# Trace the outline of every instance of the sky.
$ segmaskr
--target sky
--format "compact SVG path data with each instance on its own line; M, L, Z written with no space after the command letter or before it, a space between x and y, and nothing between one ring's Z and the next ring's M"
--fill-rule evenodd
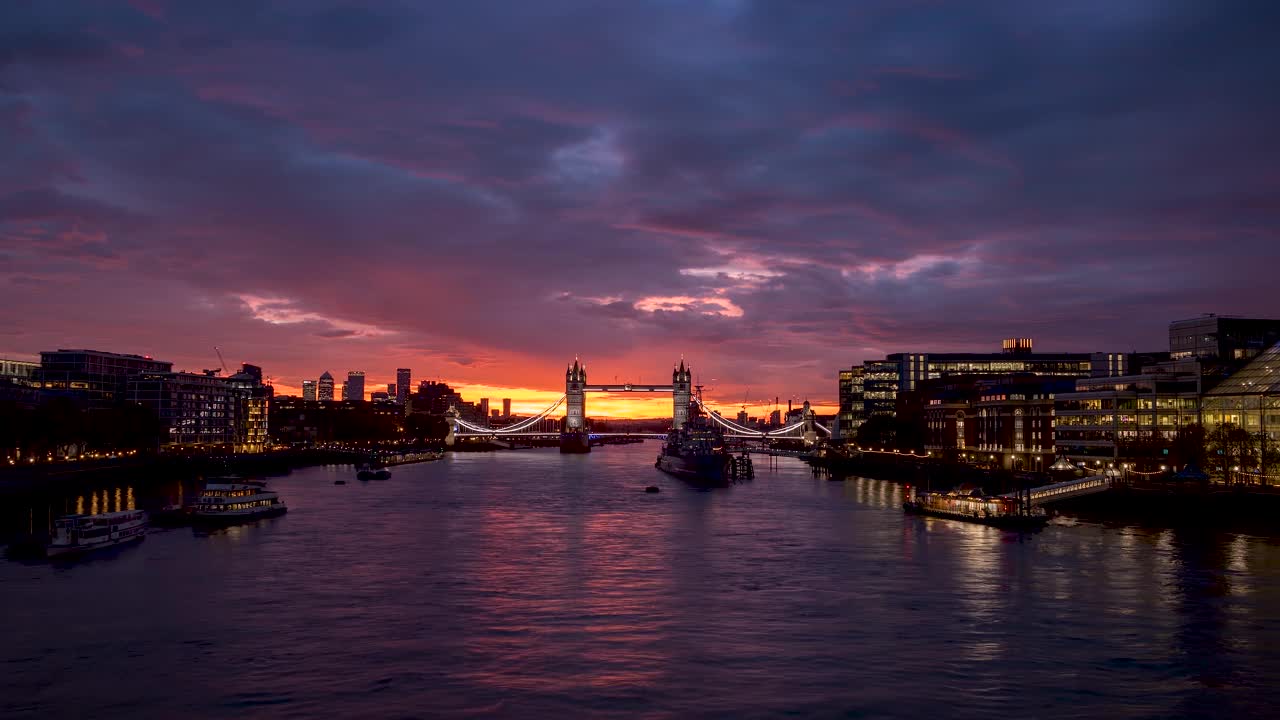
M1280 68L1280 5L1265 1L1077 0L1073 2L881 0L723 0L344 2L10 0L0 5L0 357L29 358L58 346L153 354L189 371L217 366L216 344L229 361L261 364L280 392L297 392L303 378L365 370L370 390L393 380L397 366L460 387L468 399L512 397L517 411L535 412L562 395L565 364L581 356L593 382L662 380L684 356L714 402L760 409L774 397L835 404L838 369L896 352L997 350L1002 337L1034 337L1038 351L1167 350L1167 322L1206 313L1280 317L1274 278L1280 251L1280 96L1273 87ZM661 416L671 400L590 398L588 414Z

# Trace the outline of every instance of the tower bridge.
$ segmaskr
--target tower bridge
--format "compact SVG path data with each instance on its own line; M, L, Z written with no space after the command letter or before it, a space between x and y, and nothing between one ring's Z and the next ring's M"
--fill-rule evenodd
M693 393L692 369L682 360L673 370L671 384L630 383L612 384L588 384L585 364L576 358L565 372L565 394L541 413L501 428L489 428L470 423L461 419L456 409L451 407L446 414L449 428L446 443L451 445L457 437L515 438L553 435L537 425L564 404L565 413L559 429L561 452L589 453L592 434L587 427L586 398L587 393L672 393L672 427L678 429L688 422L690 405L693 401L715 422L721 426L726 438L764 440L785 438L802 439L808 444L816 442L819 431L830 436L830 431L816 421L812 410L806 400L800 421L772 431L760 431L739 425L707 407Z

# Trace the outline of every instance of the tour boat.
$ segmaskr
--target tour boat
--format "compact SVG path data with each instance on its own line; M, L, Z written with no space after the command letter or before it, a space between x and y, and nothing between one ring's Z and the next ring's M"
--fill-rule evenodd
M192 518L197 521L221 523L232 523L284 514L288 509L275 492L266 489L265 482L228 477L210 479L192 507Z
M68 515L56 520L51 541L46 548L46 555L50 557L65 556L137 541L144 538L149 521L147 512L138 510L129 510L95 515Z

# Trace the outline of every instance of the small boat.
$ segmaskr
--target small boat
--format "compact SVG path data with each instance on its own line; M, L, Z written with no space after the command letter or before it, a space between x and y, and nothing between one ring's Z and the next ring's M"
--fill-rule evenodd
M334 482L335 485L345 485L346 481L342 479L336 479Z
M1040 528L1047 524L1048 516L1042 508L1029 506L1017 498L1005 496L985 496L978 494L963 495L955 492L947 493L914 491L909 485L905 492L903 508L906 513L932 516L967 521L1009 529L1027 530Z
M56 520L52 540L46 547L46 557L55 557L72 555L142 540L145 536L149 521L146 511L130 510L94 515L68 515Z
M377 467L367 464L357 465L357 479L362 480L385 480L391 478L391 472L384 467L378 466Z
M228 524L281 515L287 512L287 507L279 498L277 493L266 488L265 482L240 479L236 477L211 478L201 493L191 511L193 520L208 523Z
M187 524L190 520L190 513L179 503L170 503L155 511L150 513L150 521L151 525L159 527L174 527Z

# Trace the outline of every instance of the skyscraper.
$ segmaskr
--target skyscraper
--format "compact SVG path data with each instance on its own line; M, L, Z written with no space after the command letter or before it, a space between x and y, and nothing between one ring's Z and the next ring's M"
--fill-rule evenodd
M489 398L481 398L479 405L481 417L488 418L490 417L490 405Z
M320 377L318 383L318 400L325 401L334 401L334 377L326 370Z
M302 399L305 400L313 401L317 399L317 389L315 380L302 380Z
M390 399L394 400L397 396L397 385L394 383L389 383L386 388L386 393Z
M502 401L502 416L507 418L511 417L511 398L503 398Z
M411 384L411 369L407 368L399 368L396 372L396 390L395 397L398 404L404 405L410 392Z
M340 397L342 401L346 401L351 399L349 392L349 384L346 382L342 382L340 390Z
M348 395L347 399L361 401L365 400L365 373L362 371L349 371L346 384Z

